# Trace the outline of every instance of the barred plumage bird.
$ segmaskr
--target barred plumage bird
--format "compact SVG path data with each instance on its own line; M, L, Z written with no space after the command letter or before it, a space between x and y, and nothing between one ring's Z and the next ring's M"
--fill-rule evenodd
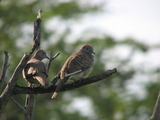
M80 70L83 71L75 75L73 75L77 77L77 79L78 79L86 77L91 71L94 63L94 54L95 54L93 50L93 47L90 45L87 44L83 46L82 47L79 51L72 54L66 61L62 67L59 74L60 81L59 82L54 93L53 92L52 98L55 98L65 83L70 77L65 77L66 74L69 74ZM72 75L71 77L73 77Z
M41 50L37 50L32 57L27 63L24 69L23 70L23 78L27 81L32 85L33 84L41 84L43 86L47 86L48 84L47 77L48 77L46 69L44 63L41 61L46 58L50 59L49 58L48 56L47 56L45 51Z

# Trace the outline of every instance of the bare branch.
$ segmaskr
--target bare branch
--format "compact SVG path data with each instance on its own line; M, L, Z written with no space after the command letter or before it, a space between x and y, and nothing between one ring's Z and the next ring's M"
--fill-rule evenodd
M37 18L41 18L42 9L41 8L38 12Z
M158 97L154 108L153 113L150 119L151 120L160 120L160 90L158 96Z
M36 95L31 94L27 94L26 97L25 111L24 114L24 120L32 120L33 118L34 113L34 109L35 105Z
M0 91L2 87L2 82L3 82L5 77L8 66L8 62L9 56L7 51L4 51L4 58L2 68L0 80Z
M52 55L50 52L48 67L47 68L47 72L49 72L50 67L53 60L58 57L60 53L58 53L53 56Z
M107 78L113 74L117 72L117 70L115 69L111 70L109 70L100 74L99 74L95 76L90 77L82 79L79 82L78 80L73 83L68 84L64 85L62 89L61 90L61 91L65 91L81 87L82 86L96 82L97 82L103 79ZM53 86L55 85L49 87L49 88L38 87L32 88L19 86L17 85L14 90L13 93L14 95L19 94L41 94L53 92L55 91L56 86ZM57 79L56 77L55 79Z
M38 14L36 21L34 23L34 31L33 44L33 49L31 50L31 54L36 50L40 48L40 44L41 34L41 20L42 22L41 18L41 14L42 10L40 10L39 9Z

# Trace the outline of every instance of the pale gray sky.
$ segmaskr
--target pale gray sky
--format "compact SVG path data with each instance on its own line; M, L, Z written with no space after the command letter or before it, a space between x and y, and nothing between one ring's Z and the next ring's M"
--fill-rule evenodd
M151 44L155 44L160 43L160 0L106 0L105 4L104 12L96 14L90 15L86 15L83 20L79 24L75 23L72 28L76 29L77 27L77 31L75 31L76 36L81 34L79 33L83 31L83 30L90 27L92 28L101 30L119 40L128 37L134 38L137 40L141 41L145 41L145 43ZM95 0L93 1L98 1L96 0Z
M100 2L98 1L104 1L104 7L103 12L100 12L96 14L87 14L79 20L68 21L62 22L60 18L54 18L48 21L47 22L47 28L51 30L51 32L54 28L56 29L58 34L64 33L63 32L67 26L70 26L73 31L69 37L68 36L67 40L72 42L76 40L77 38L81 36L84 31L85 30L89 28L94 30L101 31L109 35L110 35L118 40L121 40L126 38L129 37L139 41L145 41L145 43L153 45L158 44L160 44L160 0L89 0L92 1L93 6L95 4L99 4ZM87 1L81 0L81 5L82 3ZM57 26L58 24L59 31L57 30Z

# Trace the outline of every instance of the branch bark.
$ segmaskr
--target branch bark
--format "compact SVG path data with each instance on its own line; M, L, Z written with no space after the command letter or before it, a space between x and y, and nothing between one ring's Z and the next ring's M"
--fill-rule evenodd
M107 78L113 74L117 72L116 67L115 69L106 71L107 72L104 72L95 76L90 77L75 81L76 82L64 85L62 89L61 88L61 92L64 91L70 90L81 87L85 85L86 85L100 81L106 78ZM24 87L20 86L17 85L13 91L14 96L15 95L20 94L42 94L47 93L54 92L56 87L55 85L51 85L51 86L47 88L39 87L32 88L28 87ZM57 79L56 77L55 79Z
M34 34L33 41L33 48L34 48L37 49L35 50L40 49L40 45L41 41L40 43L41 35L41 20L42 22L41 18L41 14L42 10L40 10L39 9L38 14L36 21L34 23L34 32L33 36ZM33 54L34 50L32 49L31 53L32 52Z
M32 120L33 119L34 111L35 103L36 99L36 95L31 94L27 94L26 96L26 100L24 112L24 120Z
M160 90L158 96L158 97L154 108L153 113L150 119L151 120L160 120Z

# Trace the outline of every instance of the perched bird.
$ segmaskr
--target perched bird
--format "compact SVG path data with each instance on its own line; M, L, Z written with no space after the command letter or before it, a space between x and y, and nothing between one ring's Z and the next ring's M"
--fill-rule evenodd
M47 56L45 51L41 50L37 50L32 57L27 63L24 69L23 70L23 78L27 81L32 85L33 84L41 84L42 86L46 86L48 85L47 76L48 78L47 73L45 66L43 62L41 62L44 58L48 58L49 60L49 57Z
M95 54L93 50L93 47L90 45L87 44L83 46L82 47L79 51L72 54L66 61L62 67L58 75L60 79L60 80L57 86L55 91L52 96L52 98L55 98L65 83L70 77L64 77L66 76L64 75L68 74L81 70L81 72L75 75L71 76L71 77L75 77L76 75L77 79L80 79L85 77L91 72L94 62L94 54Z

